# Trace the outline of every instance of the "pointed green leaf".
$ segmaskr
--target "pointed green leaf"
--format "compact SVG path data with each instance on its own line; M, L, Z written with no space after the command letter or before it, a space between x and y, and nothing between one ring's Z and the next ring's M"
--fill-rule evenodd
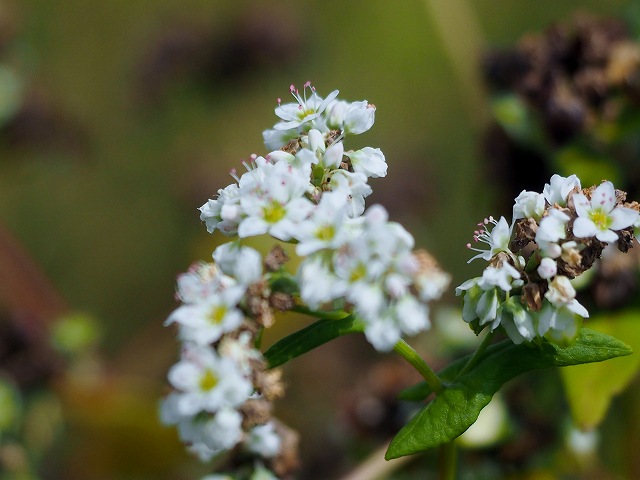
M627 345L610 336L584 328L580 332L574 344L564 349L546 342L540 346L523 344L515 345L506 340L487 349L486 355L476 365L453 382L431 402L424 407L393 439L386 453L386 458L391 459L423 451L443 444L456 438L475 422L481 410L488 404L492 397L507 381L527 371L557 366L563 366L602 361L607 359L630 354L631 350Z
M628 358L613 359L609 362L581 365L563 369L561 373L573 419L578 426L586 430L596 427L603 419L614 396L622 391L634 377L640 369L640 355L636 354ZM640 311L635 310L625 312L619 315L595 318L589 320L589 325L595 330L622 338L636 351L640 350Z
M280 340L270 347L264 354L268 362L270 368L276 367L289 361L294 358L303 354L339 336L351 333L364 332L364 325L352 315L339 319L321 319L306 327Z

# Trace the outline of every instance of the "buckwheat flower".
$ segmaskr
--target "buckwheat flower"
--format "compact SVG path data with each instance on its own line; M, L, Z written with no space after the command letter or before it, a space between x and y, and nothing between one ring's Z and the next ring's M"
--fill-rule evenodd
M314 209L309 217L299 224L293 236L300 242L296 246L296 253L300 256L306 256L319 250L326 249L335 249L343 243L346 239L347 232L343 227L344 222L348 215L347 199L342 195L336 192L327 192L322 195L319 203Z
M344 101L335 101L331 103L327 109L327 124L329 128L344 131L345 134L352 134L354 135L363 133L369 130L372 126L375 120L375 106L366 101L362 101L349 103Z
M517 269L507 262L503 262L500 266L488 266L483 272L482 277L478 280L478 284L484 291L492 288L497 287L506 292L510 291L513 287L522 285L521 274Z
M538 314L539 321L538 328L539 334L544 336L554 343L561 345L569 345L575 338L582 323L583 317L565 306L557 307L545 302L542 309Z
M451 276L442 270L432 256L424 250L419 250L405 255L400 255L395 264L397 270L410 278L420 300L424 302L428 302L440 298L448 287L451 280Z
M313 207L312 203L304 197L309 183L308 178L301 176L299 172L282 161L275 164L266 163L259 167L261 175L256 182L250 182L245 186L242 181L246 174L241 178L240 187L243 194L240 201L243 212L246 216L240 222L238 228L238 235L242 238L268 233L281 240L289 240L294 232L298 223L304 220Z
M348 208L348 213L350 217L358 217L363 214L365 207L365 198L372 193L372 189L367 183L367 179L366 175L356 172L352 172L342 169L331 171L331 177L329 184L332 192L338 192L346 199Z
M548 209L548 215L541 220L535 236L535 241L541 249L543 255L548 257L555 258L559 257L562 251L558 243L562 239L566 239L566 225L571 218L563 212L554 208Z
M532 218L539 222L545 209L545 199L544 195L536 192L528 191L523 190L516 198L513 208L513 221L523 218Z
M214 294L222 288L229 287L235 284L234 280L225 276L214 263L196 262L190 266L187 272L178 275L177 282L176 297L181 301L186 304L202 302Z
M233 448L241 440L243 435L242 424L242 415L233 408L225 407L217 411L214 417L204 422L202 426L201 441L214 452L217 453Z
M471 244L466 244L468 249L481 252L470 259L466 262L469 263L477 258L481 258L488 261L498 253L510 251L508 247L511 236L511 228L503 216L497 221L490 216L478 225L484 230L477 230L474 233L474 241L484 243L489 245L489 250L485 250L471 247ZM493 228L489 232L488 225L492 224Z
M258 251L246 246L242 246L236 242L227 242L217 247L212 254L213 259L223 272L235 279L243 286L247 286L258 281L262 278L262 256Z
M357 135L368 131L373 125L375 121L375 115L376 107L366 101L352 102L348 108L343 123L342 130L347 134Z
M469 323L478 318L476 310L480 297L484 292L478 285L479 277L475 277L475 278L467 280L457 287L455 289L456 296L461 296L464 292L463 301L463 306L462 317L465 322Z
M336 141L327 146L325 142L324 134L314 128L308 132L307 139L307 147L300 150L296 155L301 164L310 165L314 164L326 168L331 169L339 167L342 161L344 151L344 147L342 141Z
M283 104L279 103L275 110L276 115L283 119L274 126L274 130L287 130L296 129L304 124L308 124L319 117L327 107L338 95L338 90L334 90L324 99L317 94L314 87L311 86L310 81L304 84L302 95L292 84L290 87L290 91L297 103ZM312 93L307 99L307 89Z
M250 375L253 369L251 363L262 358L262 353L253 347L253 337L250 332L244 331L239 334L238 339L231 336L223 336L217 347L217 352L221 357L230 359L239 368L240 372L248 376Z
M362 278L352 279L346 293L347 300L354 304L355 308L365 321L367 321L379 316L388 303L381 282L373 282L364 275Z
M298 270L297 276L300 287L300 295L303 301L312 309L316 309L325 303L340 297L344 290L343 283L330 269L324 259L321 255L311 255L302 262Z
M523 305L519 296L512 296L504 302L501 309L500 322L506 334L514 344L520 344L525 341L532 341L536 336L536 332L534 324L534 319L532 315Z
M426 330L430 326L429 315L429 309L427 305L419 301L412 295L407 294L399 299L393 306L393 313L402 332L408 335L415 335L422 331Z
M541 260L537 270L538 275L543 279L549 279L556 275L557 271L557 266L556 261L549 257L545 257L541 259Z
M589 201L583 193L577 193L572 196L578 217L574 222L573 229L574 235L579 238L595 237L602 242L609 243L617 241L618 237L617 231L629 227L638 221L639 213L632 209L616 205L615 191L612 183L607 181L600 184L593 192Z
M234 183L224 188L218 190L218 195L217 199L210 199L203 205L199 209L201 213L199 218L205 222L208 233L213 233L216 229L229 236L236 234L242 211L240 205L240 191L238 185Z
M245 292L243 287L225 289L199 302L182 305L172 312L165 322L165 326L174 323L179 325L179 337L185 341L193 342L199 345L206 345L216 341L225 333L230 332L238 328L244 320L244 316L237 306Z
M549 288L544 296L549 302L551 304L556 307L563 307L576 314L584 318L590 317L585 307L580 304L575 297L576 296L576 292L569 279L565 276L559 275L549 282Z
M222 358L211 348L191 348L185 349L182 355L182 359L169 370L168 377L170 382L177 390L174 401L177 414L184 416L194 415L202 411L215 412L222 408L238 406L249 398L253 390L252 384L239 370L233 361L227 358Z
M387 176L387 166L384 155L379 148L366 147L356 151L349 151L344 153L351 160L351 164L355 172L364 173L367 177L376 178Z
M299 134L296 129L290 130L281 130L273 128L271 129L263 130L263 141L266 148L271 151L274 151L281 148L289 143L292 139L298 138Z
M269 422L265 424L256 426L249 432L247 437L245 440L245 444L248 450L265 458L271 458L276 456L280 452L281 446L281 440L276 430L273 422Z
M552 206L557 203L560 206L566 206L569 194L573 191L581 189L579 178L575 175L570 175L569 177L565 177L555 174L551 178L549 184L545 184L543 191L544 196L548 203Z
M382 315L367 321L364 333L367 340L375 349L381 352L389 352L401 338L402 333L396 322L391 316Z

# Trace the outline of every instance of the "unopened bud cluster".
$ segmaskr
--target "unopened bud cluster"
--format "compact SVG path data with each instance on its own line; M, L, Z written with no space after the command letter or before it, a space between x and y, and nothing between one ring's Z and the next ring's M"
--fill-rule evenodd
M577 176L562 177L555 174L541 192L523 191L515 200L511 224L503 216L498 220L490 218L481 223L474 235L474 243L481 242L487 244L490 249L479 249L468 243L468 248L481 252L469 261L480 258L489 262L481 277L466 281L456 289L457 296L464 294L463 319L471 324L477 333L488 324L492 331L501 326L514 343L538 340L544 337L557 344L568 344L574 339L583 320L589 316L587 309L578 302L571 280L590 269L608 246L616 247L624 253L634 245L634 229L640 227L640 205L636 202L626 203L626 193L615 189L611 182L605 181L599 185L583 189Z

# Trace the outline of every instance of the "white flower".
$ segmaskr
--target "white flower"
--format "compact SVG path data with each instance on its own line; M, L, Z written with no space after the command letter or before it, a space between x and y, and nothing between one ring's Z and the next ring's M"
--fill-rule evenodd
M212 254L213 259L223 272L237 280L242 286L247 286L258 281L262 278L262 256L258 251L246 246L242 246L236 242L227 242L217 247Z
M273 421L265 424L256 426L250 431L245 442L248 450L265 458L270 458L274 457L280 452L281 446L281 440L276 430Z
M579 178L575 175L571 175L566 178L556 174L554 174L550 180L550 184L545 184L543 191L544 196L548 203L552 206L556 203L561 206L566 206L569 194L574 190L580 190L581 187Z
M294 236L299 242L296 247L296 253L300 256L306 256L319 250L326 249L335 249L341 245L346 239L347 232L343 227L344 222L347 217L348 212L348 208L345 197L335 192L327 192L322 195L319 203L315 208L309 218L299 224Z
M538 330L539 334L544 336L554 343L561 345L568 345L574 340L582 323L582 316L576 313L566 306L556 307L546 301L538 315L539 321Z
M219 410L212 419L205 422L202 426L202 434L201 441L208 447L215 452L220 452L233 448L241 439L243 434L242 427L242 415L237 411L228 407Z
M251 361L262 359L262 353L253 347L253 338L250 332L245 331L239 334L237 339L230 336L223 336L217 347L217 351L221 357L228 358L232 360L244 375L250 375L252 371Z
M192 416L202 411L215 412L224 407L234 407L246 401L252 393L253 386L242 374L232 360L220 357L210 348L186 348L180 361L169 370L168 377L170 382L177 390L173 400L177 414L183 416Z
M291 84L290 91L297 102L283 105L279 102L278 106L275 110L276 115L283 120L274 126L274 130L286 130L295 129L314 120L320 116L326 108L338 95L338 90L334 90L324 100L319 96L309 82L304 85L302 94ZM307 99L307 89L312 93Z
M246 173L240 180L240 187L242 194L240 201L240 205L245 216L238 225L238 235L243 238L269 233L280 240L289 240L295 230L298 223L304 220L313 207L312 203L304 197L310 180L285 162L270 163L263 159L255 170Z
M571 218L561 211L554 208L550 208L547 215L541 220L535 236L535 240L545 257L556 258L560 256L562 251L557 242L562 239L566 239L566 227L567 223Z
M515 344L519 344L525 341L531 341L536 336L536 332L534 324L534 319L530 312L523 305L519 296L512 296L505 301L502 309L500 323L511 340Z
M180 326L179 334L182 340L193 342L200 345L206 345L216 341L225 333L230 332L238 328L244 319L244 315L236 306L244 294L244 288L239 287L225 289L199 302L183 305L174 310L165 321L165 325L169 325L175 322Z
M584 318L589 316L588 312L585 307L580 304L575 298L576 292L569 279L565 276L559 275L553 281L549 282L549 288L544 296L554 307L565 307L570 311Z
M208 232L213 233L216 229L221 231L224 235L236 235L238 226L241 219L240 192L238 185L234 183L224 188L218 190L218 196L216 200L211 199L198 209L201 211L200 220L204 221Z
M334 101L327 109L327 125L332 129L342 130L346 134L360 134L369 130L372 126L375 120L375 106L366 101L362 101L349 103L344 101Z
M519 286L522 284L520 272L510 264L504 261L499 267L489 266L484 270L481 278L478 282L478 284L483 290L487 290L497 286L499 288L503 291L507 292L511 290L513 286Z
M549 257L545 257L541 259L541 260L537 270L538 273L541 279L549 279L556 275L557 271L557 266L556 261Z
M368 321L365 327L365 336L375 349L381 352L385 352L390 351L401 338L401 330L394 320L394 319L388 316L379 316Z
M311 255L303 261L298 270L297 276L300 287L300 295L303 301L312 309L316 309L323 304L339 297L343 292L343 288L337 288L341 283L334 273L329 269L326 263L320 255Z
M344 196L347 202L349 216L354 217L358 217L364 212L365 206L365 198L372 193L372 189L367 183L367 177L362 173L356 172L352 172L342 169L331 171L331 177L329 184L332 192L337 192Z
M402 331L408 335L414 335L430 327L430 322L428 317L429 311L427 305L419 301L412 295L405 295L393 306L393 313L397 319L397 323Z
M276 150L288 144L292 140L298 137L298 133L297 130L278 130L271 128L263 131L263 139L265 147L269 150L272 151Z
M617 231L629 227L638 221L639 215L637 211L626 207L616 206L615 190L612 183L607 181L600 184L593 192L590 202L582 192L574 194L573 199L578 217L573 224L573 233L577 238L595 237L602 242L609 243L617 241L618 237Z
M234 284L233 279L225 277L213 263L197 262L190 266L187 272L180 274L177 278L177 286L176 295L178 299L187 304L200 302L205 300L216 292L217 290Z
M384 155L379 148L366 147L356 151L349 151L344 154L350 158L352 167L355 172L359 172L364 174L368 177L376 178L386 176L387 172L387 166Z
M295 156L301 164L306 165L316 164L328 169L337 168L341 165L344 152L344 144L340 141L336 141L327 146L325 142L325 136L319 130L313 129L308 132L306 139L307 147L300 150Z
M528 191L523 190L516 198L513 208L513 221L523 218L532 218L539 221L545 209L545 199L544 195L536 192Z
M474 232L474 241L489 244L489 250L484 250L472 247L471 244L467 244L467 248L475 251L482 252L468 260L467 264L477 258L481 258L488 261L498 253L505 251L509 251L508 247L511 236L511 228L503 216L497 221L490 217L478 225L484 230L478 230ZM494 225L490 233L488 230L488 224Z

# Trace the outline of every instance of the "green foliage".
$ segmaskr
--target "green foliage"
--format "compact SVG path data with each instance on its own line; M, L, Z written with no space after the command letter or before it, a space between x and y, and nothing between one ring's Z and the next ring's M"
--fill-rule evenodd
M365 326L351 314L340 319L322 319L284 338L273 345L264 353L270 368L276 367L285 363L333 339L345 334L363 332Z
M613 337L587 329L582 329L576 341L571 347L562 348L547 342L539 346L522 344L517 346L508 341L504 341L487 349L485 356L473 367L446 385L445 390L419 412L393 439L386 455L387 460L420 452L453 441L475 422L480 412L489 402L495 393L508 381L519 375L531 370L596 362L631 354L631 348Z

